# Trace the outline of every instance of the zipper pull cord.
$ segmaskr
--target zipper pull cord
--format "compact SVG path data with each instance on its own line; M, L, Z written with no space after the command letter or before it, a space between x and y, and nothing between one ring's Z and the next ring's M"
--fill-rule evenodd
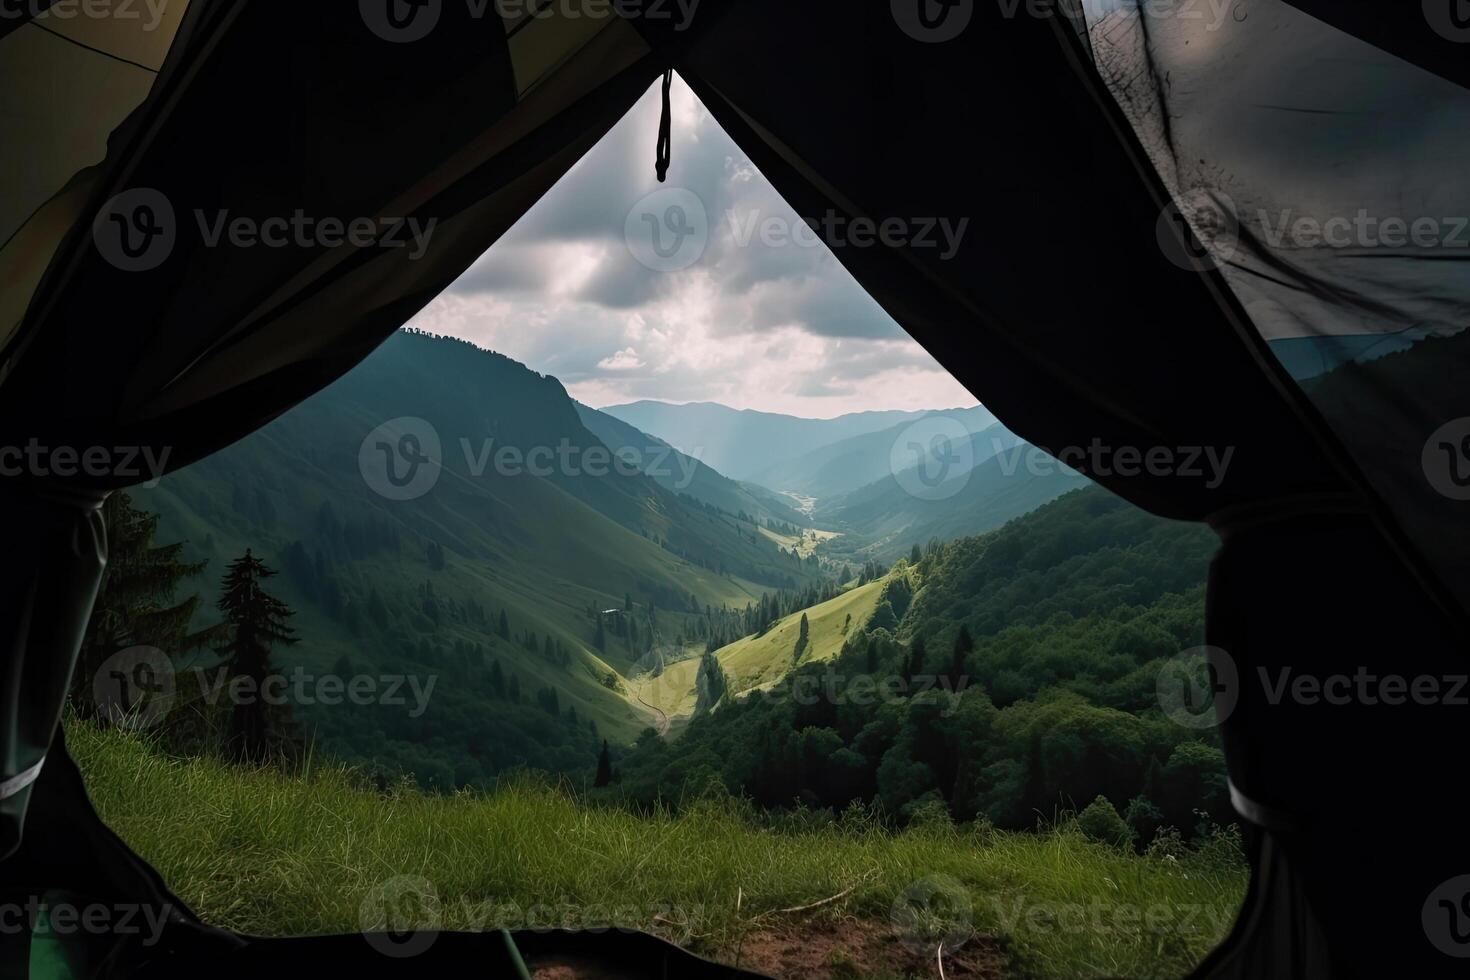
M656 164L657 179L660 183L665 182L671 161L671 110L670 97L673 74L673 69L664 72L662 94L662 114L659 128Z

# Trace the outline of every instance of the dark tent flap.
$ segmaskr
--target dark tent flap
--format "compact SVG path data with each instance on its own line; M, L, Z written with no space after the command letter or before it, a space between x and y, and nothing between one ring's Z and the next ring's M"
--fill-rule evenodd
M7 429L25 418L29 435L77 445L76 433L170 451L172 467L223 446L345 371L456 277L532 204L625 112L656 72L643 39L618 17L600 20L596 31L557 39L553 22L529 70L494 7L445 5L431 32L410 42L385 38L356 10L313 5L293 13L291 34L282 37L277 16L262 5L241 4L203 24L190 58L113 138L101 176L87 173L95 221L79 222L29 308L19 335L5 353L13 377L0 393ZM224 409L207 417L196 410L208 404Z
M40 460L6 482L7 513L30 537L14 542L4 622L7 711L0 733L0 782L7 783L4 850L14 845L32 777L52 737L105 552L93 492L140 482L139 458L173 470L254 430L348 370L457 276L551 187L627 110L658 73L647 44L624 20L604 17L593 31L542 24L531 56L523 53L494 6L446 6L426 34L406 39L349 5L310 4L293 10L287 33L273 4L192 4L157 80L108 137L106 159L76 171L30 214L15 216L16 242L35 231L53 255L22 304L24 318L0 350L0 446L21 447ZM0 70L30 60L26 45L40 28L28 27L0 39ZM111 52L85 52L101 66L117 63ZM68 159L87 164L86 146Z
M1335 4L1325 23L1293 8L1319 5L1232 4L1216 18L1169 16L1164 8L1131 2L1114 6L1091 27L1097 67L1172 196L1270 349L1303 388L1388 509L1434 566L1462 607L1470 608L1470 508L1470 204L1463 162L1470 154L1470 90L1411 62L1397 34L1414 24L1425 47L1450 43L1441 33L1457 34L1463 68L1470 21L1453 30L1434 19L1455 14L1451 3L1374 5L1373 44L1328 25L1342 21L1363 31L1365 4Z
M1106 97L1068 57L1075 28L1059 18L1006 17L995 5L974 4L973 19L954 42L933 44L906 33L886 5L814 4L775 15L767 4L722 3L717 22L682 54L681 68L706 104L801 215L819 222L832 213L844 219L970 222L956 255L921 247L833 247L837 256L888 312L1012 429L1053 453L1096 447L1103 465L1078 467L1127 498L1161 514L1198 520L1243 502L1343 491L1346 486L1242 337L1245 320L1217 274L1160 246L1158 222L1168 199L1102 106ZM1117 463L1159 448L1180 465L1163 481ZM1231 455L1223 481L1214 482L1182 458L1203 449ZM751 61L778 69L750 72Z

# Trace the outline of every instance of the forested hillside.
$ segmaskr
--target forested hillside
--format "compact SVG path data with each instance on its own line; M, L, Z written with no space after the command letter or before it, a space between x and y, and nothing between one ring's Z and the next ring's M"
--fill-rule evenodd
M1131 838L1146 844L1163 825L1191 835L1202 811L1218 822L1230 820L1222 754L1212 735L1174 724L1158 708L1157 681L1162 661L1203 642L1203 582L1215 539L1206 528L1156 519L1094 487L1072 493L989 534L935 546L894 570L867 628L854 630L836 660L800 667L776 688L725 701L713 714L696 719L673 745L647 737L621 764L620 794L648 804L715 781L764 805L842 808L857 800L877 800L891 817L901 820L938 805L958 819L984 818L1002 827L1025 828L1061 809L1083 809L1101 795L1122 818Z
M298 719L321 750L392 773L412 771L423 785L444 788L487 783L496 773L521 765L568 773L592 766L603 737L629 742L654 716L628 690L627 679L688 651L695 655L762 597L793 592L825 578L817 559L783 551L747 517L678 494L617 461L582 422L560 382L462 342L401 331L343 379L248 439L134 494L138 507L160 514L159 541L185 541L185 557L210 563L190 587L205 597L197 616L207 625L223 564L250 549L281 573L272 586L294 609L298 644L276 651L274 668L351 676L405 676L436 685L421 712L404 705L300 706ZM391 445L409 435L425 454L437 438L437 476L423 493L401 500L385 494L375 439ZM551 465L538 471L530 454L541 447ZM711 484L734 486L710 471Z

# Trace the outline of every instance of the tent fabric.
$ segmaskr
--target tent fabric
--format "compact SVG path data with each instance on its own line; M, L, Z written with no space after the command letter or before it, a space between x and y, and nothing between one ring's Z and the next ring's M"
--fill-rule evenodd
M1225 540L1210 580L1208 638L1236 658L1241 671L1341 664L1443 675L1462 666L1463 625L1446 606L1442 557L1413 522L1361 449L1359 421L1291 379L1253 311L1211 255L1147 129L1108 73L1110 36L1055 17L1007 16L1006 5L966 4L970 25L942 44L914 36L889 4L704 1L688 31L649 21L524 26L474 16L475 5L439 4L439 26L410 44L375 35L354 4L299 4L284 32L273 4L191 4L163 69L141 104L112 131L105 159L52 191L59 242L0 357L0 445L167 448L171 469L226 446L338 377L455 278L561 176L667 67L675 67L798 214L847 220L971 218L970 230L952 259L915 245L833 248L861 285L1014 431L1046 449L1165 450L1176 464L1205 446L1233 454L1219 480L1181 467L1164 473L1082 464L1103 485L1158 514L1215 524ZM1270 700L1249 684L1224 728L1231 782L1249 818L1279 824L1255 853L1258 877L1245 918L1206 975L1272 977L1447 973L1454 964L1416 936L1421 898L1463 862L1438 795L1440 748L1464 730L1454 711L1326 714ZM8 864L63 876L76 871L57 839L107 840L52 734L104 556L97 495L132 480L111 471L84 479L7 481L8 511L30 563L7 567L0 631L7 702L0 738L0 783L48 759L33 787L0 803L0 843L19 850ZM277 215L299 209L314 216L415 218L438 229L417 260L400 250L310 243L275 249L209 248L190 222L195 214ZM181 219L168 256L148 268L127 270L105 256L91 226L121 192L157 190ZM1398 56L1455 82L1458 71L1432 39L1413 43L1395 15L1384 28ZM96 853L121 890L150 894L148 871L116 844ZM1313 12L1373 41L1375 28L1349 2ZM38 813L71 813L58 836L20 831L27 801ZM1234 76L1260 68L1270 45L1236 48ZM284 947L250 942L257 969ZM1457 375L1446 371L1415 398L1439 394ZM1246 19L1287 15L1255 3ZM1391 881L1380 894L1361 869Z
M964 36L951 44L923 44L903 36L886 10L785 18L781 32L768 30L770 10L760 4L723 4L717 29L691 44L678 66L703 102L801 215L972 219L957 255L946 260L927 248L835 248L836 256L897 321L1019 435L1056 453L1070 447L1235 447L1226 479L1215 487L1202 475L1182 472L1167 480L1080 467L1100 483L1157 513L1196 521L1247 501L1348 491L1348 486L1241 336L1249 327L1217 276L1182 271L1158 248L1154 220L1166 203L1119 139L1095 92L1060 43L1070 28L1053 20L1010 18L981 4ZM1000 78L1026 64L1027 84L977 92L971 80L980 64ZM751 52L783 69L777 74L750 72Z
M354 10L302 7L285 35L268 4L195 5L179 31L190 40L140 105L111 135L106 160L74 177L58 194L82 208L47 267L20 327L0 354L0 446L106 452L114 467L62 476L31 472L5 478L6 512L19 529L7 570L3 618L7 709L0 737L0 782L32 770L51 740L105 550L97 508L102 491L139 481L136 460L147 454L175 469L251 432L343 373L453 280L617 121L658 72L642 39L617 25L593 37L522 97L514 81L504 28L450 8L433 34L416 44L384 43ZM267 216L299 210L324 217L413 218L436 229L426 254L413 260L407 250L297 241L284 248L217 248L188 223L193 212ZM97 247L90 218L118 194L140 188L163 195L178 220L176 239L161 263L146 269L120 268ZM28 792L0 802L0 855L16 845ZM259 71L265 51L272 70Z
M58 196L63 186L81 171L98 163L105 154L107 137L150 93L189 5L186 1L159 5L153 13L133 7L134 16L104 18L80 15L77 7L48 10L33 19L6 18L3 23L17 28L0 36L0 125L13 145L25 145L26 154L7 154L1 167L6 193L0 200L0 349L15 332L42 272L80 211L80 195Z
M1470 609L1470 555L1462 544L1469 534L1470 452L1459 445L1470 433L1470 202L1460 163L1470 150L1470 76L1449 71L1444 78L1285 4L1232 5L1217 18L1171 16L1168 8L1126 0L1095 20L1091 32L1098 69L1179 207L1272 352L1292 372L1416 546L1433 564L1461 609ZM1421 36L1443 40L1425 11L1414 7Z
M1195 976L1200 980L1244 980L1276 976L1313 977L1334 975L1329 950L1310 903L1303 892L1300 876L1295 873L1279 841L1271 833L1263 833L1257 843L1253 862L1254 872L1249 895L1229 938L1202 963Z

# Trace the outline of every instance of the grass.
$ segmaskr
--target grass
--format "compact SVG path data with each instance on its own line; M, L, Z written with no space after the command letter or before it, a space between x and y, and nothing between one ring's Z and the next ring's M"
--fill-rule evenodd
M396 901L403 883L432 882L443 928L621 925L656 931L707 954L732 959L753 931L770 927L801 929L843 923L892 929L912 946L974 931L971 948L991 948L1009 976L1183 976L1223 936L1244 894L1247 871L1228 846L1164 857L1134 855L1087 841L1068 825L1047 832L1012 833L933 822L899 832L886 830L868 814L823 821L812 814L764 818L735 801L706 801L647 816L580 803L568 792L524 780L487 795L434 796L403 788L384 795L363 787L342 767L320 766L302 776L238 768L207 758L169 758L139 735L108 732L73 721L68 739L102 817L161 873L178 896L209 922L259 936L354 932L363 928L363 913ZM782 912L838 896L812 910ZM924 908L945 913L927 918L909 913Z
M795 666L794 655L803 611L807 617L809 628L807 647L799 663L832 659L839 654L849 633L862 628L871 617L886 579L880 579L846 591L828 601L784 617L762 635L743 638L715 652L726 673L731 692L740 693L777 682Z
M744 637L714 652L725 671L731 694L737 696L757 688L772 686L798 665L793 657L803 611L809 619L808 645L799 663L834 659L840 652L849 632L860 628L871 618L885 579L850 589L826 602L782 618L762 635ZM698 651L690 651L688 658L664 666L657 676L645 674L628 683L637 701L656 707L667 718L671 732L677 733L692 719L697 703Z

